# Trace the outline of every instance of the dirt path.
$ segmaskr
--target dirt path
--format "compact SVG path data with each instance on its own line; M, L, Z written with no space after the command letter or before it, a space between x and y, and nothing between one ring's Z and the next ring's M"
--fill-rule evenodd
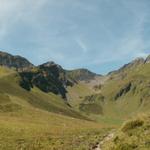
M93 150L102 150L102 148L101 148L103 144L109 141L114 137L114 133L111 133L109 134L103 138L102 142L101 140L99 144L97 144Z

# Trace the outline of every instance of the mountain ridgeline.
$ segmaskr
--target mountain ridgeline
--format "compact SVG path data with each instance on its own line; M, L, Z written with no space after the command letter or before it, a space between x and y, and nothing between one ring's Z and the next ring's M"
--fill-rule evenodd
M28 61L28 60L23 57L19 56L14 56L5 52L0 52L0 64L1 66L5 66L11 68L15 68L19 70L23 70L33 67L33 64Z
M81 80L88 80L92 79L96 76L99 76L94 73L93 73L86 69L82 69L70 71L65 70L59 65L51 61L40 65L39 66L35 66L30 62L26 59L20 56L14 56L10 54L4 52L0 52L0 65L6 67L15 69L19 74L21 78L20 82L20 86L29 91L35 86L36 87L37 87L44 92L49 93L47 92L52 92L55 94L61 95L65 100L66 98L67 88L68 86L72 86L76 83Z
M81 111L86 110L86 113L95 114L98 112L102 115L104 115L112 118L117 116L119 118L123 118L129 116L134 113L147 112L149 111L150 105L150 76L149 78L150 70L150 57L149 55L146 59L140 58L135 59L135 60L130 63L125 65L118 70L116 71L111 72L107 75L107 79L100 87L99 93L93 94L92 96L88 97L84 97L84 98L79 107ZM99 111L95 112L96 108L95 106L98 106L98 104L101 111Z
M5 52L0 52L0 65L6 67L15 69L19 74L20 78L20 86L29 91L35 86L41 90L46 93L51 92L55 94L60 95L65 99L66 99L67 89L68 86L73 86L78 83L82 81L89 82L92 80L94 80L98 77L100 77L99 81L106 77L108 77L107 82L111 80L110 79L114 78L118 79L119 78L124 79L130 71L135 70L141 66L150 63L150 57L149 55L146 59L140 58L138 58L131 62L125 65L118 70L109 73L105 76L99 75L90 71L86 69L66 70L64 69L59 65L51 61L40 65L39 66L35 66L25 58L20 56L14 56ZM116 95L115 99L124 93L126 89L122 89ZM96 85L96 83L95 82L95 86L99 87L100 86L101 87L102 85ZM130 87L132 83L129 83ZM128 83L125 87L127 86L128 87Z
M0 149L14 150L19 149L31 149L44 150L48 149L53 150L63 149L67 150L74 149L78 150L85 149L85 150L89 149L94 150L98 148L104 150L112 150L141 149L150 150L150 142L149 138L150 132L150 119L149 115L141 118L132 120L123 125L121 129L117 133L113 133L106 135L110 129L118 127L129 118L134 118L139 114L149 114L150 100L150 55L146 59L140 58L136 59L117 70L111 72L104 76L96 74L86 69L66 70L59 65L51 61L45 63L38 66L34 65L26 59L20 56L14 56L4 52L0 52L0 134Z
M72 79L72 80L79 81L87 81L95 79L95 77L100 76L102 75L99 75L90 71L87 69L75 69L77 70L67 71L66 72L68 77Z

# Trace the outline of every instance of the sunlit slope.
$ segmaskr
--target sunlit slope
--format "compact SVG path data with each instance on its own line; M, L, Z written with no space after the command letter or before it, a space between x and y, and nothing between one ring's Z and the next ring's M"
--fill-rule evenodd
M65 102L62 98L51 93L45 93L36 88L34 88L30 91L27 91L20 87L19 84L20 78L18 74L14 71L2 68L0 68L1 72L0 77L0 91L1 105L0 103L1 111L5 112L22 110L27 107L32 107L41 109L46 111L58 113L70 116L80 118L81 116L81 118L83 117L79 114L73 111Z
M83 82L77 82L79 83L75 84L71 87L71 86L67 88L68 94L67 92L67 97L68 101L71 106L77 108L75 107L79 106L79 104L83 101L84 97L92 94L95 93L94 90L90 90L92 89L88 87L87 84L81 83Z
M150 70L150 64L144 64L137 66L137 67L130 70L130 69L123 72L115 75L111 77L109 81L105 84L102 90L101 94L104 95L105 99L106 99L112 103L113 102L115 106L115 108L118 112L118 115L121 115L126 116L126 115L131 113L135 113L139 111L147 111L150 106L150 81L150 76L149 78Z
M25 90L19 86L19 82L20 78L16 72L5 68L0 68L0 140L0 149L7 150L25 149L32 150L34 149L39 150L43 149L46 150L63 149L67 150L74 149L87 149L91 147L97 142L102 134L104 134L103 126L89 121L84 120L85 118L71 109L60 97L55 95L51 93L47 94L43 92L36 88L34 88L30 91Z
M116 73L109 75L109 79L102 85L101 90L98 94L93 94L86 97L84 99L79 106L80 110L84 112L93 118L99 119L103 119L105 120L106 118L111 119L116 118L121 120L125 119L131 115L137 114L139 112L144 112L149 111L150 105L150 76L149 78L150 72L150 64L148 63L146 64L141 64L134 66L128 68L128 67ZM97 107L93 107L96 106L94 105L99 106L99 112Z

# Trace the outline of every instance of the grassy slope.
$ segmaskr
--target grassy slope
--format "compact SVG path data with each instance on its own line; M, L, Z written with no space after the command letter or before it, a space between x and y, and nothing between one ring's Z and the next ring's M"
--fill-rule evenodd
M142 111L147 111L150 105L149 98L150 100L149 86L150 80L149 76L150 70L150 64L145 64L130 70L126 70L121 74L114 76L113 79L107 82L102 90L102 94L105 96L108 101L108 102L104 107L104 111L109 115L113 115L113 111L112 113L110 106L114 111L114 115L116 115L120 117L126 117L128 114L135 113ZM130 83L132 84L131 88L127 93L123 94L116 100L115 99L116 94L128 84ZM120 76L124 76L123 78Z
M77 83L79 84L76 84L72 87L68 87L67 89L68 93L67 95L69 102L71 105L72 106L76 108L77 108L82 101L83 101L84 97L89 95L93 94L94 91L93 91L85 84L81 82Z
M62 98L51 93L45 94L47 93L42 92L38 89L37 88L33 88L30 92L25 90L20 87L18 82L19 82L20 79L17 73L15 72L10 71L10 74L7 74L5 77L2 73L0 79L0 96L6 99L6 98L9 99L9 103L5 104L2 104L1 107L7 108L7 105L11 106L10 107L15 104L17 106L21 108L19 109L26 107L33 107L48 111L58 113L69 116L73 117L82 118L79 114L74 111L67 106ZM16 110L18 109L17 107ZM14 107L13 109L15 109Z
M21 88L18 84L20 79L16 72L5 68L0 68L0 149L5 150L18 150L22 149L33 150L33 149L38 150L46 149L51 150L63 149L67 150L74 149L87 149L97 142L105 130L101 128L104 126L88 121L82 119L85 118L68 107L60 97L53 94L52 93L46 94L35 88L29 92Z
M45 149L43 150L50 149L48 150L59 149L64 149L68 150L73 149L78 149L83 148L87 149L99 140L101 134L103 134L104 130L102 130L102 126L98 125L98 124L82 120L72 118L65 116L39 110L31 109L25 109L22 111L5 113L0 113L0 149L4 150L8 150L25 149L31 150L35 149L38 150Z
M90 143L96 142L100 137L95 134L99 134L102 130L100 125L86 121L73 118L78 118L82 119L83 117L71 109L65 104L61 98L57 96L50 93L46 94L35 88L30 92L28 92L18 86L18 82L19 78L16 72L11 71L7 69L1 68L0 71L0 103L1 111L0 115L1 127L1 141L4 149L10 149L5 144L12 143L14 149L18 146L30 147L26 149L41 149L45 149L48 147L54 147L62 149L65 147L74 149L83 149L93 145ZM149 111L150 104L149 101L149 85L150 81L149 77L150 71L150 64L146 64L130 70L125 70L121 73L112 75L110 80L107 81L102 87L100 95L104 95L104 102L99 102L97 98L95 98L95 104L99 104L102 110L102 114L88 113L88 117L98 120L104 124L119 125L130 116L135 114L139 112L144 112ZM85 96L91 95L95 92L82 83L80 83L68 88L68 95L71 105L77 109L79 104L83 102ZM132 87L128 92L123 94L115 100L116 94L130 82L132 83ZM71 134L75 134L75 136L71 136ZM36 148L37 144L40 147ZM92 111L91 106L90 107L90 111ZM70 147L72 143L73 147ZM71 116L71 118L66 116Z
M108 143L104 143L102 147L103 149L104 150L135 150L133 149L140 150L149 150L150 148L150 115L143 115L143 114L139 116L135 118L135 117L128 121L124 123L122 127L115 133L113 138L109 141L106 142Z
M131 68L127 68L122 71L118 73L116 73L110 76L110 79L106 81L104 85L103 85L99 94L92 94L94 98L94 100L92 97L92 104L91 102L87 103L86 99L85 101L85 96L89 95L94 92L93 91L89 92L86 92L86 93L81 100L80 98L76 103L79 108L79 104L80 102L83 107L84 105L84 108L82 112L88 113L88 117L95 119L101 122L105 122L107 124L114 124L119 125L130 116L138 113L139 112L145 112L149 111L150 105L150 100L149 102L150 96L149 88L150 86L150 80L149 76L150 72L150 64L144 64ZM121 90L126 88L126 87L131 82L131 86L130 90L122 94L115 99L116 96ZM96 109L90 108L96 105L100 105L99 109L102 113L101 114L97 114L95 113ZM75 91L72 87L72 93L76 93L77 89L80 91L78 87L79 85L75 87ZM101 95L104 96L104 102L102 103L100 99L97 97L101 97ZM87 89L87 87L83 89Z
M146 150L150 149L150 119L149 115L142 115L137 118L135 116L140 113L149 113L150 103L150 77L149 79L150 71L150 64L144 64L130 68L127 68L122 71L118 73L111 75L109 80L103 85L99 94L93 94L93 96L80 99L80 101L83 107L82 110L89 117L96 120L107 124L120 125L125 121L132 116L133 118L129 121L124 124L121 129L116 132L114 137L111 141L104 144L103 147L104 150L130 150L134 149L141 150ZM94 106L99 106L100 104L99 110L103 113L97 113L97 108ZM104 97L104 102L101 101L101 95L105 96ZM128 90L127 87L131 82L131 86ZM120 94L122 90L126 91ZM91 108L92 104L95 109Z

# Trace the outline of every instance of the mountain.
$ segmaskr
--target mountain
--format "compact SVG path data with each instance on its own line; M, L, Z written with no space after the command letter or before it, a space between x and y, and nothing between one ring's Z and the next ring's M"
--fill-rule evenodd
M0 56L1 65L0 68L0 136L0 149L14 150L17 149L41 149L45 150L62 149L68 150L73 149L89 149L93 150L102 146L103 150L120 149L149 149L149 118L150 98L150 62L150 55L146 59L140 58L136 59L117 70L110 73L104 76L96 74L86 69L66 70L59 65L51 61L37 66L32 65L28 60L20 56L14 56L1 51ZM137 114L142 114L146 114L146 117L136 118ZM120 128L118 131L110 129ZM126 122L120 127L124 121ZM130 118L134 119L127 121Z
M93 114L98 113L98 115L96 114L97 115L100 121L105 115L105 118L109 118L113 119L118 122L125 118L126 118L132 114L137 113L144 112L148 112L150 107L150 92L149 94L150 85L149 87L150 80L149 76L150 72L150 63L145 63L145 62L148 58L146 60L142 59L137 59L126 65L122 67L118 70L114 72L107 75L108 77L104 84L102 85L100 90L99 93L94 94L84 97L78 107L82 111L89 115L89 114ZM99 111L96 111L96 107L94 106L99 106ZM91 115L92 119L94 115Z
M14 56L10 54L4 52L0 52L0 58L1 66L10 67L8 68L13 68L17 69L21 78L20 82L20 86L29 91L35 86L36 87L37 87L44 92L49 93L47 92L52 92L55 94L60 95L65 99L66 99L67 87L69 86L73 86L73 84L76 84L78 80L90 80L97 76L95 73L93 73L86 69L81 69L77 70L69 71L64 70L61 66L51 61L49 62L47 62L38 66L35 66L26 59L20 56Z
M84 149L88 149L91 145L92 140L94 144L98 138L103 132L102 125L92 122L89 119L73 109L59 96L51 92L47 93L42 91L38 88L34 87L29 91L26 90L20 87L19 83L22 80L19 73L13 69L6 67L1 66L0 69L0 134L1 139L0 144L0 149L3 150L30 149L29 150L37 149L36 150L44 149L42 150L51 149L64 149L69 150L73 148L78 149L78 147Z
M149 96L148 91L149 83L149 77L148 79L149 71L149 55L146 59L140 58L136 59L117 70L112 72L105 76L101 76L86 69L66 70L59 65L51 61L37 66L32 65L28 60L20 56L13 56L10 54L3 52L0 53L2 65L10 68L15 68L20 70L17 74L21 80L18 80L20 86L28 91L32 91L32 89L37 88L43 92L47 94L51 92L56 95L61 96L65 100L67 105L70 105L78 111L80 111L86 114L94 114L100 117L104 115L109 116L109 115L115 117L117 112L119 111L123 105L127 106L122 109L122 110L119 116L119 120L123 116L129 115L133 112L139 110L147 110L146 108L149 104L145 104ZM129 113L124 113L127 111Z
M37 87L44 92L48 93L49 92L53 92L54 94L58 94L62 96L64 98L66 98L66 92L67 94L66 86L72 85L71 84L71 83L66 77L65 72L62 68L62 67L56 64L51 62L47 62L47 63L41 65L33 68L33 69L26 71L20 72L20 77L21 75L22 80L20 84L22 87L28 90L30 90L35 86Z
M19 56L14 56L5 52L0 51L0 64L1 66L5 66L10 68L14 68L22 70L30 68L34 67L33 66L33 64L28 61L28 60L23 57Z
M66 71L68 77L76 81L87 81L95 79L97 76L102 76L100 75L99 75L88 70L89 69L85 69L81 68L83 69L77 69L69 71Z
M128 69L132 69L140 65L145 63L146 59L145 61L144 58L136 58L136 59L127 64L126 64L119 69L108 73L108 75L115 74L116 72L116 74L124 71Z

